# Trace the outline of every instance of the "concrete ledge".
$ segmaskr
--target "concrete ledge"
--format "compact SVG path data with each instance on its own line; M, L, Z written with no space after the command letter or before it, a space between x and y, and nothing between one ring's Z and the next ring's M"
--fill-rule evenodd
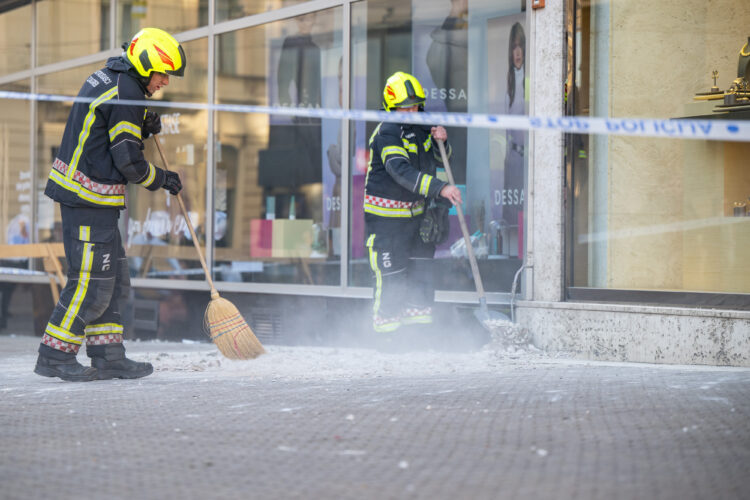
M516 316L518 322L528 328L532 335L536 346L547 351L566 351L581 359L677 364L696 364L750 367L750 312L610 304L541 302L522 301L517 303Z

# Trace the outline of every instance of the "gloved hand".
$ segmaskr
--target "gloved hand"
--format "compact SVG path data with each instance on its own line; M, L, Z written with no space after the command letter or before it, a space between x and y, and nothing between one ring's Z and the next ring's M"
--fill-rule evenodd
M422 240L425 243L441 244L447 239L450 229L449 213L450 205L447 201L438 200L430 204L420 224L419 233Z
M182 185L178 174L174 172L170 171L165 171L165 179L162 187L173 195L177 195L182 189Z
M145 141L150 135L154 135L160 133L161 129L161 124L160 117L158 113L152 111L148 111L145 116L142 127L142 137Z

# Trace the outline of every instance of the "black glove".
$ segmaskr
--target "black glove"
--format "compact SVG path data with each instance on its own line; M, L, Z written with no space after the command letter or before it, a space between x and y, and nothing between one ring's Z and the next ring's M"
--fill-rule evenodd
M178 174L174 172L170 171L165 171L165 179L162 187L173 195L177 195L182 189L182 185Z
M442 244L448 237L450 228L449 215L450 206L445 204L441 201L435 202L431 202L420 224L419 233L421 238L424 243Z
M161 129L161 124L160 117L158 113L152 111L148 111L145 116L142 127L142 137L145 141L148 137L153 134L154 135L160 133Z

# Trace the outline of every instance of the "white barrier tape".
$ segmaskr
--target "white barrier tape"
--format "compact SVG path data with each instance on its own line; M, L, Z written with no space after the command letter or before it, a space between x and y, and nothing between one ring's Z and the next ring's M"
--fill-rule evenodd
M566 133L616 135L646 137L714 140L750 142L750 121L718 119L711 120L623 118L603 118L576 116L542 117L507 115L427 112L419 113L391 113L380 111L284 107L174 102L145 100L117 101L121 105L143 105L151 108L159 107L221 111L243 113L255 113L328 119L346 119L357 121L415 123L427 125L459 126L479 128L558 131ZM94 99L57 95L0 91L0 98L23 100L90 103Z
M28 275L37 276L35 275L44 276L48 274L40 271L34 271L26 269L15 268L5 267L0 267L0 274L13 275Z

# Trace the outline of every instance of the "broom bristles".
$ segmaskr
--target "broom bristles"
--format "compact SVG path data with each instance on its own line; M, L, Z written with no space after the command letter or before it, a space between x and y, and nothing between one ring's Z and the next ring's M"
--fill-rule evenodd
M229 300L222 298L217 295L209 303L204 316L204 327L213 342L224 356L231 359L252 359L266 352L263 347L236 307Z

